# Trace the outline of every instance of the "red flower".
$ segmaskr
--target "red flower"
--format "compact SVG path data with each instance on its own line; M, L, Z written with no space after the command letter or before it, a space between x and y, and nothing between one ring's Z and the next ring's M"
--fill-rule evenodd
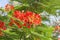
M33 22L35 25L39 25L40 24L40 20L33 20Z
M17 18L19 18L19 16L21 12L17 10L15 12L14 10L13 16Z
M5 26L1 29L6 30L6 26Z
M4 22L0 21L0 28L4 26L5 26Z
M39 19L40 18L41 19L40 15L39 14L35 14L35 17Z
M6 30L4 29L6 29L5 24L4 22L0 21L0 29Z
M26 18L24 13L21 13L19 17L20 20L22 21Z
M33 21L36 25L41 24L41 18L39 14L35 14L35 20Z
M14 6L9 4L8 3L5 7L5 10L8 11L15 9L14 8Z
M0 36L3 36L2 28L4 30L6 30L6 28L5 23L0 20Z
M30 16L33 15L33 12L29 11L26 11L26 16Z
M13 12L15 13L13 14L15 18L20 19L20 22L21 20L24 24L21 25L28 27L29 28L30 28L32 24L38 25L41 24L41 18L39 14L36 14L30 11L26 11L25 13L17 10ZM20 24L16 22L16 25L20 27Z
M25 22L23 25L23 26L27 26Z
M32 26L28 25L27 28L30 28Z

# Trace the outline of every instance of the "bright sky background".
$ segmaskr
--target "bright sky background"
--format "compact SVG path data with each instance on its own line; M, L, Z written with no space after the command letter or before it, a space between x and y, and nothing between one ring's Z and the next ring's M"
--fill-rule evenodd
M0 0L0 7L4 7L9 1L10 0Z

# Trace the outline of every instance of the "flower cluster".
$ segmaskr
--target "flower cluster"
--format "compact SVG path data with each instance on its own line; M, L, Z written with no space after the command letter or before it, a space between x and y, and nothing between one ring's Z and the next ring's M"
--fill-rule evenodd
M0 20L0 36L2 36L3 35L2 30L6 30L5 23Z
M5 9L7 11L13 10L14 8L14 6L9 4L6 4Z
M41 23L41 19L40 15L30 11L23 12L16 10L15 12L14 10L13 17L14 17L18 19L24 23L21 25L17 22L12 19L11 20L10 26L12 22L16 24L18 27L25 26L29 28L32 27L30 26L34 24L35 25L40 25Z
M0 22L0 29L6 30L5 23L1 21Z

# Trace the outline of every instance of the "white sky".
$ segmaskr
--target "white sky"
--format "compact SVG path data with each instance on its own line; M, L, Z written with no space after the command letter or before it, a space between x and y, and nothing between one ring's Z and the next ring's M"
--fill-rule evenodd
M0 7L4 7L9 1L10 0L0 0Z

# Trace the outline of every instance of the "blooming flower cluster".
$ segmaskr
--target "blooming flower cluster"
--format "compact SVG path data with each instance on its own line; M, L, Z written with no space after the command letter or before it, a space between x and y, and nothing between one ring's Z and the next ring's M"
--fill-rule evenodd
M6 28L5 23L0 20L0 36L2 36L2 30L6 30Z
M30 11L22 12L18 10L15 10L13 14L13 18L14 17L18 19L24 23L22 25L14 20L12 18L10 24L10 26L13 22L14 23L19 27L25 26L29 28L32 27L30 26L34 24L35 25L40 25L41 23L41 19L40 15Z
M8 11L15 9L14 8L14 6L9 4L8 3L5 7L5 10Z
M0 22L0 29L6 30L5 23L1 21Z

